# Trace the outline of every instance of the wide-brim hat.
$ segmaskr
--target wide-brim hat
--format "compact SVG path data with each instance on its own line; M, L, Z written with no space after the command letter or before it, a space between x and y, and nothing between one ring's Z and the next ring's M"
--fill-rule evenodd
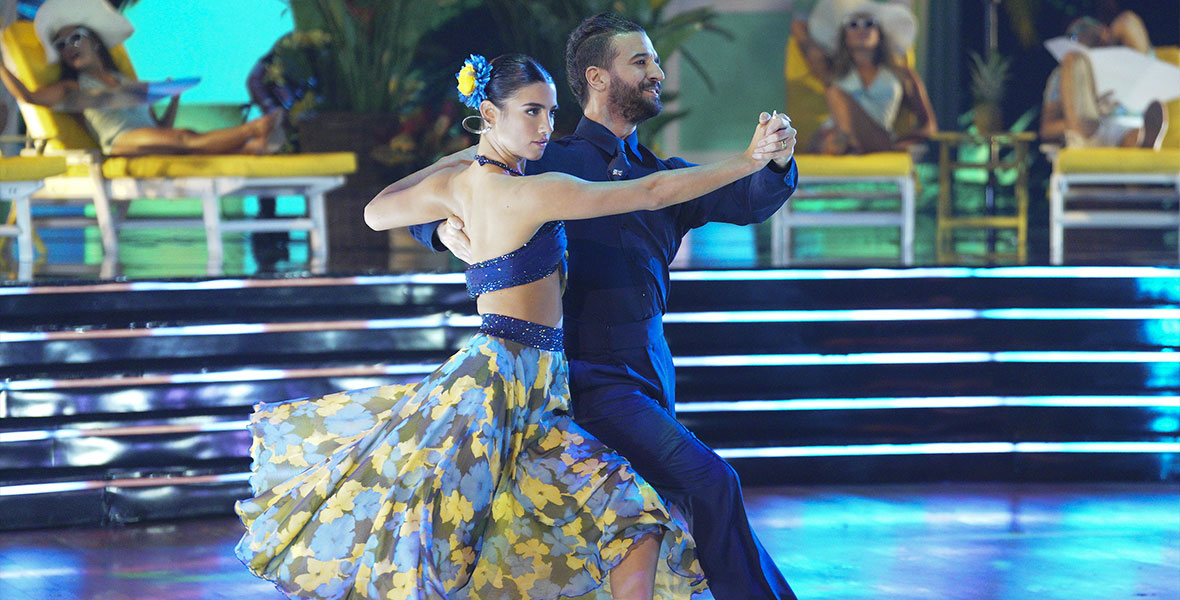
M871 0L820 0L813 9L808 19L808 29L812 37L827 53L832 54L837 50L843 25L849 17L859 14L871 16L885 34L896 52L904 55L913 44L917 31L916 20L912 12L907 6L892 2L879 2Z
M134 32L134 28L128 19L118 12L104 0L47 0L39 8L34 17L34 28L45 50L47 63L56 63L61 59L52 43L55 35L63 28L73 26L85 27L99 37L108 50L122 43Z

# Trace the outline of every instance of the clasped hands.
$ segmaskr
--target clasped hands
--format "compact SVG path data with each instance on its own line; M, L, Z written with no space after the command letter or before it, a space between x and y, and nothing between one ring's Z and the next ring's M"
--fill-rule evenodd
M759 124L755 131L754 137L747 151L752 159L762 161L774 161L780 168L785 168L793 156L796 143L796 131L790 124L790 118L784 114L779 114L776 110L773 114L762 112L759 117Z

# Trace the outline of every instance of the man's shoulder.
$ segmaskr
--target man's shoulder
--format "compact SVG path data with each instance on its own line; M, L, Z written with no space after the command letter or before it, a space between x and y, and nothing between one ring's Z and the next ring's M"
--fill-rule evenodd
M594 147L592 143L576 134L571 134L555 140L551 140L545 151L558 150L559 152L578 151L582 151Z
M604 164L611 158L599 146L575 133L550 142L536 168L540 171L558 170L564 172L573 172L591 168L588 163L596 163L600 160ZM677 157L661 158L645 147L641 146L641 152L645 157L645 161L650 160L660 164L659 169L676 169L695 165Z
M601 154L593 144L583 138L574 135L570 135L556 140L551 140L546 148L542 157L538 160L533 168L536 172L555 171L568 172L597 158L602 158Z

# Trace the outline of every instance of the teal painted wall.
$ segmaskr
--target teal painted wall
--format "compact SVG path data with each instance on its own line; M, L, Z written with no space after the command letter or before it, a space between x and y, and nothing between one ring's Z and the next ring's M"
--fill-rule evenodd
M683 152L723 150L741 150L749 144L759 111L784 110L785 84L783 72L784 52L791 16L790 12L720 14L716 24L734 34L733 42L704 31L684 45L704 66L714 83L714 90L710 91L701 77L685 61L681 61L680 105L692 111L680 123L680 148Z
M126 45L140 80L153 80L197 76L202 78L201 83L181 96L182 103L201 104L243 104L249 100L244 81L254 63L267 52L278 38L292 29L292 19L286 3L280 0L141 0L125 13L137 29Z
M680 107L692 110L680 123L679 149L681 153L741 150L748 145L760 112L785 109L784 51L791 18L791 12L721 14L716 24L734 35L734 41L706 32L695 36L684 46L702 64L715 84L711 92L703 79L685 60L680 65ZM719 223L712 223L693 231L687 248L690 262L698 266L723 267L749 267L758 265L756 240L761 237L764 245L769 245L769 230L767 225L743 227Z

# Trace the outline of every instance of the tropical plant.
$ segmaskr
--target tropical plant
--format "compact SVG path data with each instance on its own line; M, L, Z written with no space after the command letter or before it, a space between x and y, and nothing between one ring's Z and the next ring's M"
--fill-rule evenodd
M415 71L415 60L420 41L426 35L475 4L476 0L285 0L291 7L297 31L309 33L320 32L327 37L325 58L327 63L316 73L321 91L316 105L319 110L376 113L395 111L410 102L420 87Z
M999 104L1004 96L1005 88L1009 73L1011 60L997 53L989 53L986 59L976 52L969 52L971 63L971 90L976 104Z
M974 100L975 123L980 133L989 133L999 130L1002 118L1001 104L1005 91L1006 82L1009 76L1010 60L996 52L990 52L986 59L977 53L970 51L971 69L971 89Z
M577 103L565 84L564 51L567 36L582 20L591 15L607 11L616 12L634 20L646 30L662 60L677 54L699 74L710 91L714 83L697 58L684 48L685 42L702 32L710 32L733 40L733 35L715 25L717 12L708 6L669 15L669 0L571 0L560 2L546 2L534 0L489 0L488 5L504 43L514 50L529 54L554 71L553 75L559 80L558 91L560 110L556 129L560 132L572 132L581 116ZM665 123L685 115L687 111L666 112L647 123L641 132L647 143ZM675 98L675 90L665 90L662 95L665 102Z
M433 160L437 157L455 152L472 144L474 140L460 128L461 106L454 98L447 98L438 103L422 104L401 116L398 129L389 141L373 150L371 156L378 162L391 167L411 166L415 168L425 161Z

